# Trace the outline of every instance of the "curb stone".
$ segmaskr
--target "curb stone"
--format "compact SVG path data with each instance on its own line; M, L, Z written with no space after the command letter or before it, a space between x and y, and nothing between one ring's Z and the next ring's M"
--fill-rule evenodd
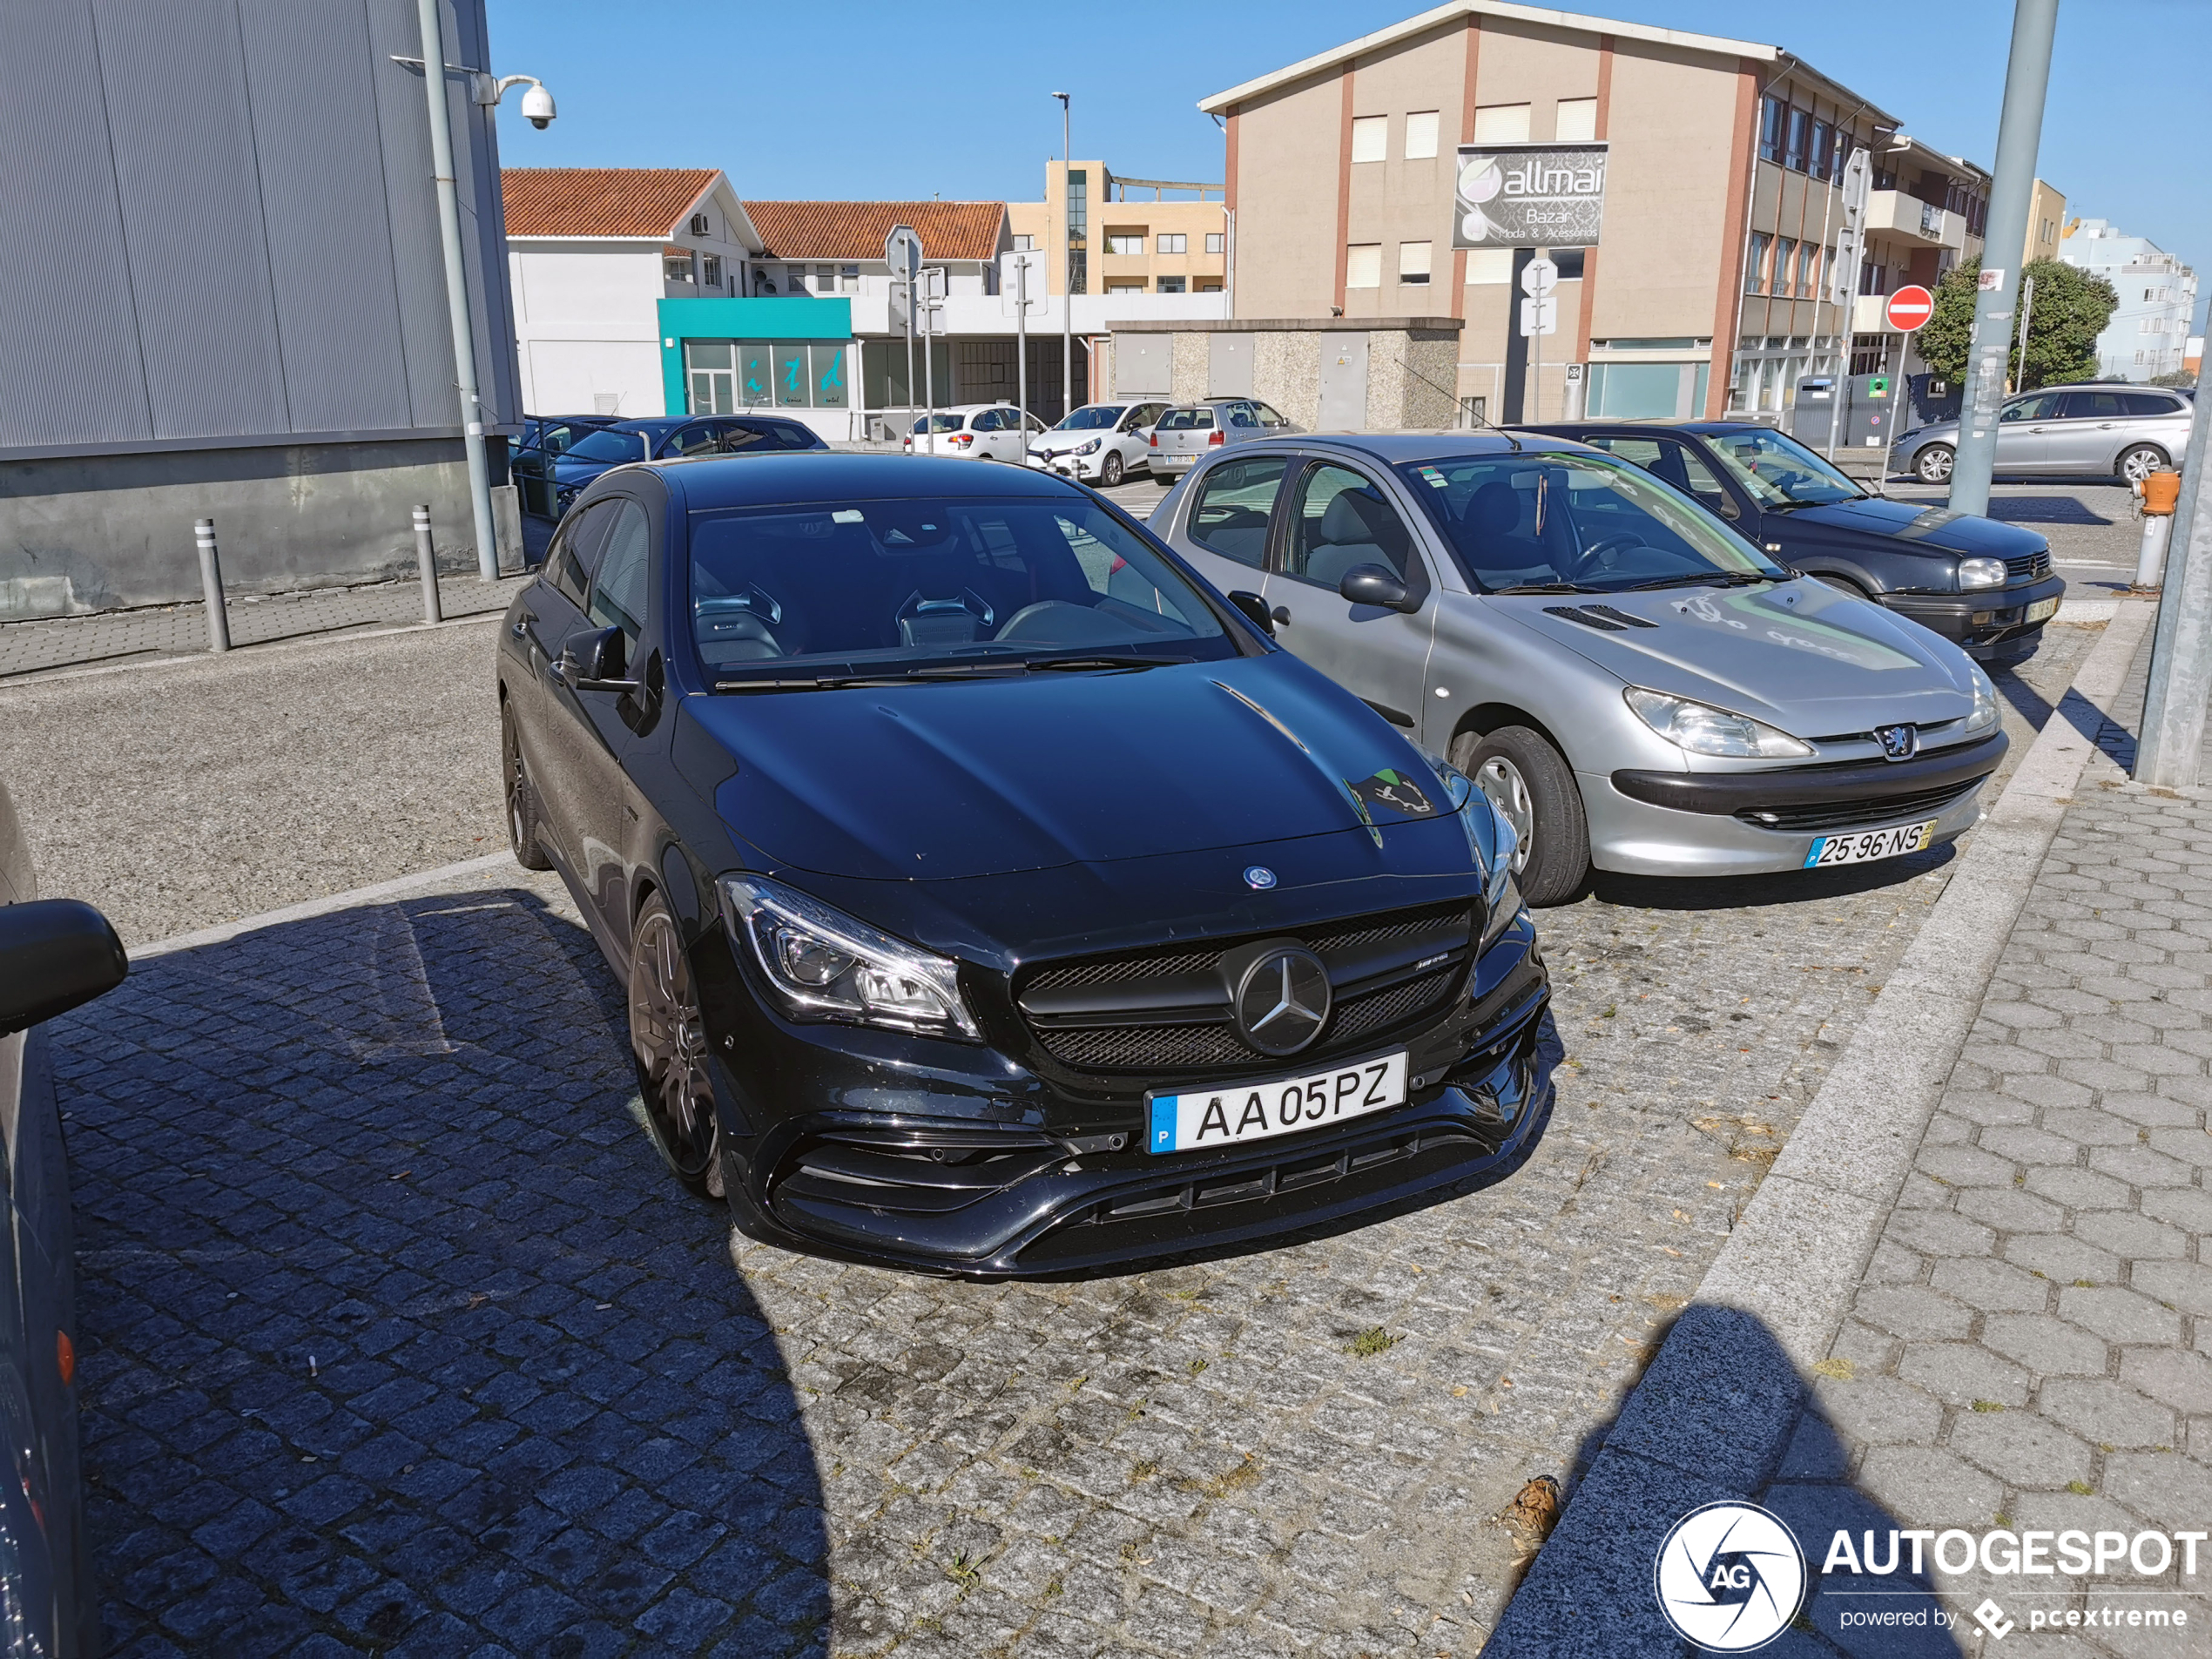
M2155 609L2142 604L2118 609L1987 818L1905 955L1881 989L1645 1375L1634 1390L1485 1649L1496 1656L1676 1654L1687 1650L1654 1614L1653 1564L1666 1531L1698 1504L1757 1493L1784 1453L1804 1391L1800 1374L1823 1358L1844 1318L1997 965L2095 745L2066 712L2086 699L2096 715L2119 693Z

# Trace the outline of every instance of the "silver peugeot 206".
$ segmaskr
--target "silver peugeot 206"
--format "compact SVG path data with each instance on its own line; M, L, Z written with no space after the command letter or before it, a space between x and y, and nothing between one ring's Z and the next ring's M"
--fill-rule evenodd
M1244 444L1205 459L1156 509L1150 526L1278 640L1473 778L1520 834L1517 874L1530 903L1560 903L1581 891L1591 869L1650 875L1729 875L1822 867L1898 856L1949 840L1977 821L1979 790L2006 750L1993 683L1960 649L1905 617L1784 568L1688 497L1640 469L1567 440L1460 432L1430 435L1294 435Z

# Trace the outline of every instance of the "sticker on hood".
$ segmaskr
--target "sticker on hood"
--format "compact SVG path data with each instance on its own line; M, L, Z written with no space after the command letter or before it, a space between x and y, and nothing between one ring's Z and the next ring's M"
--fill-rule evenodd
M1402 818L1417 819L1434 816L1439 809L1413 780L1397 770L1386 768L1358 782L1346 781L1355 795L1370 808L1381 807Z

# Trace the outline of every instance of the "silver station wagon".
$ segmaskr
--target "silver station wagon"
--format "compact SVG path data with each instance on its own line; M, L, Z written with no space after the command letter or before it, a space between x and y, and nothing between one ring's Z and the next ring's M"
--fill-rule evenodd
M1159 504L1150 525L1278 640L1474 780L1518 831L1520 885L1531 903L1563 902L1597 869L1648 875L1723 875L1805 868L1895 856L1948 840L1977 821L1979 789L2006 749L1992 682L1959 648L1905 618L1784 569L1694 502L1642 469L1569 441L1464 432L1434 435L1311 436L1258 441L1207 457Z

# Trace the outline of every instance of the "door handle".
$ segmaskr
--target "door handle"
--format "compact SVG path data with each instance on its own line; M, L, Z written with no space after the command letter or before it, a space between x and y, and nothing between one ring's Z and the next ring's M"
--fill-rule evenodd
M514 637L519 639L526 639L529 635L528 623L524 620L518 620L511 625L510 631Z
M2099 422L2099 429L2111 429L2115 423L2109 421Z

